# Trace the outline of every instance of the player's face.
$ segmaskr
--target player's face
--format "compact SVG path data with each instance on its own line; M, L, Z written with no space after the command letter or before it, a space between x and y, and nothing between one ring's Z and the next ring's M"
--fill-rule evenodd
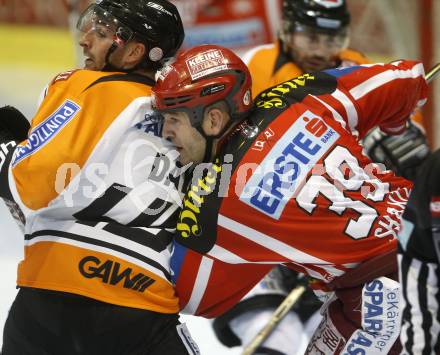
M107 59L115 66L121 67L121 59L123 55L125 45L133 36L133 32L125 26L121 26L118 20L106 11L95 5L91 5L84 12L78 21L77 28L81 33L79 41L79 45L83 48L85 59L84 68L91 70L101 70L105 65ZM117 44L116 50L111 54L110 58L106 59L107 54L113 43Z
M312 72L334 67L338 65L338 57L340 52L348 46L348 35L346 31L342 33L334 35L325 33L321 33L308 27L303 26L298 30L285 36L285 44L296 64L302 69L307 72Z
M113 42L112 38L106 34L104 30L98 27L83 33L79 41L80 46L83 48L83 53L85 58L84 67L85 69L94 70L101 70L105 66L107 53L111 46Z
M175 112L171 113L164 113L163 137L173 143L180 154L179 160L182 165L185 165L189 163L193 163L197 164L203 161L206 147L206 141L199 131L192 126L189 118L187 112Z

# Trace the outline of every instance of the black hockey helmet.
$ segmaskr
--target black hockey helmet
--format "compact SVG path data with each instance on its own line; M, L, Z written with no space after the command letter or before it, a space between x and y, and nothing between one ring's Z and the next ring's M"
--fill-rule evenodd
M293 33L299 24L300 25L311 27L320 32L331 34L336 34L346 29L350 22L350 15L347 9L345 0L283 0L283 31L287 33Z
M114 29L115 33L114 44L109 52L108 56L115 50L117 46L134 39L142 43L146 46L146 56L144 66L156 68L162 64L166 59L174 56L180 47L184 39L184 28L178 10L173 4L166 0L153 0L149 1L143 0L97 0L95 4L90 5L84 12L79 19L77 27L82 30L83 24L92 18L106 24Z

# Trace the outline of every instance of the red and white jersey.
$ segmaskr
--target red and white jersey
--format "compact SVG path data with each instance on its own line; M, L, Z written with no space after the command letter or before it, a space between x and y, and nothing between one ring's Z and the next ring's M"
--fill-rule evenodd
M49 85L44 98L32 122L28 138L16 146L13 141L3 144L0 162L0 195L17 202L26 215L24 260L19 264L17 282L19 286L61 291L78 294L112 304L167 313L178 311L178 303L171 281L169 266L170 251L168 247L174 230L181 196L169 178L176 156L165 141L159 138L159 123L154 118L150 103L152 80L141 75L80 70L61 74Z
M374 126L379 126L386 132L399 133L404 129L408 114L426 101L426 86L422 64L410 61L402 61L391 65L380 64L328 70L301 76L264 91L254 102L257 108L222 147L222 151L213 164L207 166L202 175L195 169L193 181L184 200L177 227L176 244L172 259L172 266L182 308L189 312L210 317L218 315L239 300L274 264L283 263L316 279L315 288L325 294L326 284L364 261L395 248L401 218L412 183L376 165L364 154L358 141Z
M280 24L281 14L281 0L212 0L182 1L176 0L172 1L178 9L184 23L185 29L185 40L181 49L188 49L196 45L207 44L217 44L231 49L239 53L243 53L253 47L266 43L272 42L276 36Z

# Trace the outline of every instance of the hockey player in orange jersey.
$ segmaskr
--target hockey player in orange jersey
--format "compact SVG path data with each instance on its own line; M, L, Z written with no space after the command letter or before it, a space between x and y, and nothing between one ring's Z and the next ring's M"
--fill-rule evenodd
M263 91L252 106L250 74L242 61L228 49L215 46L200 46L184 53L163 70L153 90L154 104L164 116L163 135L177 146L182 164L205 162L194 167L192 183L188 189L178 221L172 260L173 275L183 311L207 317L217 317L235 304L276 264L285 264L314 278L312 287L324 303L324 317L307 350L307 354L372 353L398 353L398 338L400 326L399 300L400 294L397 278L396 246L400 220L411 186L410 182L375 164L365 155L359 142L372 127L377 126L390 135L404 132L410 111L426 102L427 87L422 64L412 61L334 69L304 75Z
M0 112L1 135L0 196L17 202L26 217L24 258L19 265L17 283L19 290L5 325L2 354L197 354L198 350L183 324L178 321L178 301L172 284L169 266L170 252L168 246L180 201L180 194L171 179L177 170L173 168L175 157L168 144L159 137L159 124L151 109L150 94L156 70L179 49L184 37L182 22L175 6L165 0L138 1L134 0L100 0L86 8L77 23L81 34L80 44L86 57L85 70L74 70L59 74L49 85L28 132L7 121L6 108Z
M251 74L253 82L252 87L253 97L257 96L261 91L307 72L316 71L330 68L350 66L358 64L366 64L370 61L360 52L348 48L349 40L349 33L350 15L344 0L283 0L282 9L282 22L278 38L274 43L259 46L252 49L243 56L243 60L247 65Z

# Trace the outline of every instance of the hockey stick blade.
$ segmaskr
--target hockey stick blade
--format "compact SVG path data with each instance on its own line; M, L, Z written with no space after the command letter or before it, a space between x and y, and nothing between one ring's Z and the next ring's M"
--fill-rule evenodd
M252 355L256 350L264 341L271 333L280 322L287 314L306 290L305 286L301 285L293 289L278 307L274 312L271 317L267 324L263 327L249 344L245 348L242 355Z

